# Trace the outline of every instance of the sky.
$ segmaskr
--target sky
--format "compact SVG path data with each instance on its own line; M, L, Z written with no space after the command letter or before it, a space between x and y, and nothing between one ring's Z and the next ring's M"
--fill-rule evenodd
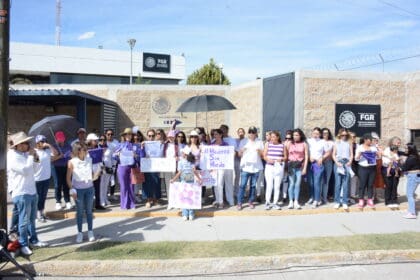
M417 57L384 64L384 70L391 72L404 72L420 70L420 0L288 0L153 0L62 0L61 27L61 45L95 48L101 45L104 49L129 50L127 39L132 38L138 40L133 51L142 51L185 55L187 76L213 58L219 64L223 64L223 71L234 85L254 80L258 77L268 77L302 69L343 70L382 62L379 54L387 61L412 56ZM11 0L11 41L44 44L55 44L55 0ZM357 71L382 71L382 65L361 68Z

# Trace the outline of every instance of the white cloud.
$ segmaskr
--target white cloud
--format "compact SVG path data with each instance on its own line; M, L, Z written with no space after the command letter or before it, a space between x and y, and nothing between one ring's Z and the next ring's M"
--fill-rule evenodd
M391 31L383 31L381 32L377 32L376 34L364 35L360 35L356 37L342 40L338 40L332 43L334 44L331 44L335 47L350 47L364 43L366 43L381 40L395 34L395 32Z
M86 32L82 34L78 37L78 40L85 40L93 38L95 36L95 32L91 31L87 32Z
M407 28L416 26L418 22L413 20L406 20L402 21L394 21L385 23L385 24L387 27L402 28Z

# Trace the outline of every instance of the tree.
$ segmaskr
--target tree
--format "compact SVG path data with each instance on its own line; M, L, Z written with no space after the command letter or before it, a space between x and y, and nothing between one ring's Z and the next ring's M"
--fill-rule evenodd
M145 85L151 84L152 81L151 80L147 80L142 77L140 73L137 78L134 79L134 84L147 84Z
M221 67L216 64L213 58L211 58L208 64L203 65L200 69L196 70L188 76L187 80L187 84L192 85L216 85L221 84L226 85L230 85L230 81L223 72Z

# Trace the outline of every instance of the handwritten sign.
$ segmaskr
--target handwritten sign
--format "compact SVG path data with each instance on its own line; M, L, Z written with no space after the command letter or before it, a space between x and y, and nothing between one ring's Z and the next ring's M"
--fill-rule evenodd
M215 171L207 170L201 170L199 171L203 186L215 186L216 184L217 173Z
M176 162L175 158L141 158L141 164L140 162L141 172L147 173L154 172L175 172L176 170Z
M201 209L201 186L195 183L175 182L170 184L169 195L168 208L194 209Z
M200 159L200 168L206 170L229 169L234 169L234 146L206 146L202 149L202 153Z
M162 150L163 144L159 141L145 141L145 152L147 157L152 157L150 158L159 157L163 157L163 148Z

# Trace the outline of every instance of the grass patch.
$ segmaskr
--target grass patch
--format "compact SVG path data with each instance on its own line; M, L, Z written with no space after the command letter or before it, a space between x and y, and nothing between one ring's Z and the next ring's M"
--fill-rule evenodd
M420 233L414 232L406 232L394 234L381 234L357 235L342 237L325 237L254 241L248 240L197 242L158 242L154 243L134 242L98 242L79 247L74 246L45 248L37 249L31 257L31 261L60 260L108 260L131 259L171 259L194 258L227 257L250 256L263 256L325 252L341 252L375 250L420 249Z

